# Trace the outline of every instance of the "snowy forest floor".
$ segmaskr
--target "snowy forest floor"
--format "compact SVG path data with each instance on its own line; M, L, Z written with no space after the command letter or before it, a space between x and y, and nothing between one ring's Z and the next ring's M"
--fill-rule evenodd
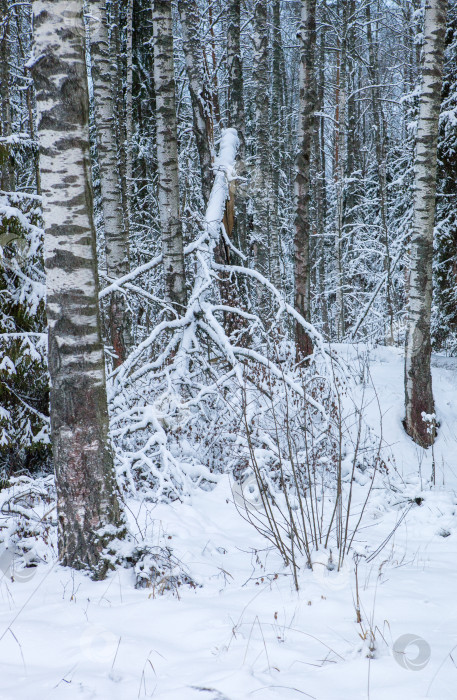
M0 700L93 699L227 700L313 697L320 700L455 698L457 678L457 464L457 360L434 357L433 378L440 432L435 447L436 487L430 488L432 453L416 447L403 432L403 355L400 349L379 347L370 351L370 369L383 414L382 431L396 464L376 480L355 546L375 555L359 559L357 580L361 606L361 623L356 622L356 575L352 557L338 574L323 566L300 570L298 594L279 556L235 509L229 476L222 476L213 492L196 491L190 503L159 504L130 501L131 528L138 528L160 547L169 546L198 586L180 586L178 596L149 589L135 589L132 569L119 569L104 582L93 582L86 576L48 563L37 566L29 580L12 582L7 575L0 580ZM365 419L379 432L379 412L373 390ZM367 487L360 477L353 497L362 505ZM355 350L341 345L337 350L351 362ZM420 640L413 645L412 634Z

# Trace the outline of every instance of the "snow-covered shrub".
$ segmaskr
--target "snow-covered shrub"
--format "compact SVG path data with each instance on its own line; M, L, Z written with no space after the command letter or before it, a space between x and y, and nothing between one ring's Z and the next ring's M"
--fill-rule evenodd
M152 589L153 597L169 592L179 597L179 588L184 585L196 588L196 584L181 562L174 556L171 547L141 547L134 550L131 557L126 560L134 563L134 571L136 582L135 587Z
M364 419L364 398L355 396L356 377L346 378L343 365L332 356L332 376L324 375L327 369L317 357L309 367L295 369L296 383L304 389L301 393L267 371L264 372L263 391L258 393L246 384L241 390L242 419L244 430L238 441L240 458L244 459L245 468L240 475L240 485L234 487L235 502L241 514L279 551L286 565L291 565L297 590L299 586L298 572L303 566L313 568L318 551L321 565L322 552L326 553L328 568L340 570L352 545L377 473L386 469L381 452L381 441L373 436ZM362 508L360 512L360 497L356 513L352 509L353 491L358 486L363 487ZM249 458L242 457L243 447Z
M28 571L34 568L41 562L49 562L56 557L56 509L54 480L52 475L44 477L11 477L7 487L0 491L0 572L9 578L21 581L30 578L34 571Z
M21 193L0 194L0 434L0 476L4 478L21 470L34 471L48 468L50 460L49 445L48 393L48 380L46 366L46 355L45 284L42 255L43 235L41 215L40 197Z

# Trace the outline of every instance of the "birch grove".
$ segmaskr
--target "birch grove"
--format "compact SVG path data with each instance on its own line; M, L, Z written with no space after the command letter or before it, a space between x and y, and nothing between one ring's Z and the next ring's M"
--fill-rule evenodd
M32 3L0 2L0 492L37 478L52 515L36 519L31 538L56 537L59 563L102 578L119 565L130 570L137 588L189 584L178 564L173 579L172 542L150 536L149 504L190 508L196 493L217 497L226 486L259 536L266 539L298 591L306 569L315 571L317 553L329 552L325 571L340 570L356 551L354 493L368 499L357 506L361 520L377 479L398 472L390 434L417 452L419 464L433 465L426 486L434 489L447 418L441 387L432 391L432 367L453 369L457 348L457 0L250 0L108 0L36 0ZM372 366L404 361L400 407L374 418ZM12 547L25 539L26 527L0 525ZM246 507L244 484L252 485L258 500Z

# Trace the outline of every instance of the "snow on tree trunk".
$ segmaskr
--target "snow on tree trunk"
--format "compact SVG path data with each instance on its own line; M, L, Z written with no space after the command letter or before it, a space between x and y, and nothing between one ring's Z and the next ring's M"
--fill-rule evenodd
M309 255L310 233L310 165L312 137L317 96L315 87L314 66L316 35L316 0L302 0L300 29L298 34L300 41L299 109L298 126L298 152L296 161L295 182L295 230L294 243L295 265L294 269L295 283L295 310L310 322L310 259ZM302 359L310 355L313 349L311 340L301 325L297 323L295 332L297 359Z
M270 242L270 281L280 290L282 285L280 260L281 256L281 214L280 181L284 144L282 128L283 100L283 84L285 69L282 41L280 6L280 0L274 0L272 8L272 79L271 112L271 146L272 168L272 192L274 203L272 208Z
M259 0L255 3L253 34L252 39L254 47L253 64L254 97L255 113L255 172L252 184L253 193L254 211L252 242L254 251L255 267L265 277L269 276L270 205L271 191L269 120L269 75L268 42L267 5L263 0ZM257 301L259 308L265 310L265 289L263 285L257 285Z
M104 226L107 273L110 278L116 280L129 273L129 247L128 232L124 224L122 197L118 172L117 141L116 143L114 92L112 84L111 63L105 0L97 0L90 3L90 10L98 19L91 41L91 66L94 94L94 107L97 137L97 150L100 167L100 184ZM119 291L113 291L110 298L109 316L110 336L111 342L117 357L114 361L115 368L123 363L132 343L128 308L124 294Z
M181 22L183 46L192 105L193 126L200 163L203 198L206 206L210 196L213 179L212 164L213 160L211 104L211 96L204 77L203 55L199 32L200 18L197 4L195 0L178 0L178 6Z
M240 42L241 0L229 0L227 12L228 29L227 34L227 62L228 84L228 107L227 114L228 126L236 129L239 138L238 161L238 171L241 176L245 175L246 140L245 131L245 114L243 94L243 73ZM240 249L245 253L247 248L246 235L246 207L245 196L236 202L235 236Z
M173 54L173 28L171 3L167 0L155 0L153 17L154 35L154 78L156 102L157 157L159 210L161 225L165 297L179 316L184 313L186 301L185 275L182 230L179 208L178 158L176 102Z
M343 23L342 40L338 39L335 122L334 146L335 150L334 161L334 174L336 201L335 267L336 303L335 322L336 339L341 340L345 333L344 275L343 260L343 239L345 179L346 153L346 109L347 103L346 74L347 44L346 40L347 20L347 5L343 1Z
M9 29L10 21L8 4L7 0L0 0L0 25L2 30L0 40L0 83L1 105L1 122L0 126L1 130L0 134L3 140L0 146L0 162L1 172L0 185L2 190L6 191L10 191L14 189L14 167L11 155L11 146L10 139L12 132L12 126L11 103L9 86L10 80L10 42Z
M409 313L407 331L405 361L405 429L414 441L423 446L431 445L434 440L433 420L424 417L434 415L434 404L430 363L431 357L431 340L430 336L432 291L433 236L435 212L438 126L440 108L445 33L446 27L447 0L427 0L425 8L424 35L424 57L417 136L414 187L414 204L410 260L411 258Z
M328 305L326 291L326 254L325 238L327 215L326 159L325 146L325 120L323 114L325 103L324 99L325 71L325 47L326 35L325 24L326 16L325 12L326 8L324 0L322 11L322 23L319 48L319 64L316 112L321 114L315 117L314 137L315 141L315 152L317 164L316 203L316 227L319 238L316 248L318 259L318 290L322 323L322 332L324 337L328 338L329 330Z
M227 12L228 18L227 47L228 98L228 124L237 130L239 142L238 157L244 160L245 156L245 115L243 95L243 78L241 54L240 39L240 22L241 0L229 0Z
M34 61L32 71L36 88L45 228L45 257L49 338L49 369L51 380L51 430L58 505L59 554L62 564L77 568L89 568L101 578L107 570L101 551L118 531L121 521L109 435L104 356L101 338L98 302L98 287L93 220L88 118L89 104L83 39L84 33L82 0L73 2L43 0L34 2Z

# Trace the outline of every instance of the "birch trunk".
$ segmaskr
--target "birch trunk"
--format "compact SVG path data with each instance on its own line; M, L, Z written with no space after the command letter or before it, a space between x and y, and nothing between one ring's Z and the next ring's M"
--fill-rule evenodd
M252 240L256 268L265 278L269 276L270 209L271 187L270 160L269 119L269 77L268 44L267 5L263 0L257 0L254 11L254 24L252 40L254 45L253 66L255 117L255 170L253 186L254 214ZM257 285L257 302L261 311L265 302L264 297L265 291L263 285Z
M178 315L184 315L186 299L185 275L182 230L179 209L178 156L176 102L173 54L173 32L171 0L155 0L153 18L154 50L154 80L156 99L156 124L159 208L161 227L165 293L166 299Z
M322 115L325 106L324 100L325 96L325 52L326 30L325 25L326 19L326 4L324 0L322 8L322 25L320 30L318 83L316 109L321 115L315 118L315 154L317 166L316 205L318 242L317 246L318 264L318 286L322 323L322 333L326 339L329 335L328 304L326 290L326 248L325 243L327 212L326 164L325 141L325 119Z
M432 293L433 238L436 192L438 126L440 107L447 6L447 0L427 0L425 7L424 36L424 57L416 148L414 188L414 203L411 251L410 294L405 359L405 429L414 441L425 447L434 442L434 427L430 428L423 419L423 414L432 415L434 411L434 404L430 363L431 357L431 340L430 336Z
M300 42L299 105L298 130L298 152L296 164L294 189L295 195L295 228L294 243L295 309L309 322L311 311L310 304L310 258L309 254L311 222L310 217L310 168L312 137L317 96L314 77L315 65L316 23L316 0L302 0L301 9L301 18L299 34ZM295 328L297 361L307 357L313 352L312 341L301 325L297 323Z
M280 201L280 177L284 147L282 121L283 109L283 81L285 74L285 69L283 57L280 6L280 0L273 0L272 13L273 26L272 31L272 84L271 113L272 125L271 129L272 139L272 186L273 204L270 243L270 279L277 289L281 289L281 248Z
M246 141L245 130L245 114L243 92L243 75L240 40L241 0L229 0L227 12L228 25L227 42L228 103L228 126L236 129L239 140L239 144L237 164L237 171L240 176L245 176ZM245 197L235 203L234 235L239 248L245 253L247 249L246 232L246 219L247 215Z
M116 139L118 150L118 167L121 186L122 203L124 226L128 241L130 237L130 189L129 174L131 170L129 165L128 124L129 119L127 113L128 91L129 87L126 72L125 54L122 44L121 30L122 14L121 10L122 0L112 0L111 4L110 21L111 30L110 53L111 66L114 94ZM126 90L126 99L124 99L124 78Z
M228 126L236 129L239 141L238 158L244 161L245 155L245 115L243 93L243 76L240 40L241 0L229 0L227 12L228 18L227 49L228 96Z
M88 119L89 103L83 38L84 34L82 1L36 0L34 4L34 54L36 58L32 71L36 89L45 229L45 257L49 338L49 369L51 380L51 429L57 496L59 553L62 564L77 568L90 568L100 578L107 572L101 551L118 530L121 523L112 454L110 447L104 359L98 307L98 286L93 219Z
M129 246L128 233L124 224L121 187L118 175L118 158L115 125L115 109L109 48L108 22L105 0L91 0L90 11L96 13L98 20L91 42L91 66L94 94L94 108L97 138L97 150L100 167L100 184L104 226L107 273L111 279L119 279L129 272ZM123 363L132 345L131 331L128 308L124 294L116 290L111 294L109 313L110 340L116 354L115 367Z
M199 157L203 199L206 206L209 199L212 187L213 175L212 169L213 155L213 131L211 115L211 94L204 79L203 53L199 33L200 18L197 4L195 0L178 0L178 8L181 20L183 47L192 105L193 127Z

